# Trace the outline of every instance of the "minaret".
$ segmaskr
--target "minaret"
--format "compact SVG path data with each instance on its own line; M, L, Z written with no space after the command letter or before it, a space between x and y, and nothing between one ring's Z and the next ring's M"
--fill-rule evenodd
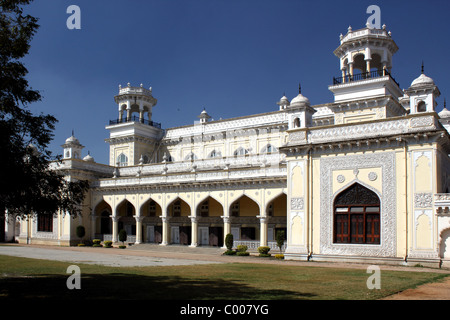
M369 26L358 30L353 30L350 25L345 36L340 35L340 44L338 48L334 50L334 54L339 58L341 75L342 76L333 78L333 85L329 86L329 90L334 92L335 102L358 100L362 98L391 95L397 98L403 95L399 85L392 76L392 59L398 48L391 36L391 32L386 30L386 26L384 24L381 29L369 28Z
M145 157L151 161L154 154L155 146L162 136L163 132L159 123L152 121L152 108L156 105L157 101L152 94L152 88L146 89L142 84L138 87L133 87L129 82L126 87L119 86L119 92L114 98L119 110L118 119L110 121L106 129L110 131L110 137L106 140L110 145L110 166L125 166L138 165L141 157Z

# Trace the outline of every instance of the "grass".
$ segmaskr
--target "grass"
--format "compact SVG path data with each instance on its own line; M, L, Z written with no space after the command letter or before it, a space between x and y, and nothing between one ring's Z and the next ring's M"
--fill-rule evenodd
M306 267L260 264L237 263L206 265L155 267L112 267L83 264L77 264L81 270L81 290L67 290L66 281L70 275L66 273L67 267L73 263L4 256L0 256L0 299L34 299L38 298L53 299L126 299L177 300L181 299L198 300L230 299L261 300L294 300L301 299L324 300L366 300L377 299L429 282L438 281L449 274L426 272L381 271L381 289L368 290L366 283L369 276L365 269L346 269L322 267Z

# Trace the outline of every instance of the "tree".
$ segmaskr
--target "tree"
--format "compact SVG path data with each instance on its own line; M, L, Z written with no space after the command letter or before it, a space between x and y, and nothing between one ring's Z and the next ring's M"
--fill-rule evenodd
M76 227L76 233L77 237L81 238L79 239L81 240L85 235L85 230L84 226L80 225Z
M285 231L283 230L279 230L276 234L276 239L277 245L280 249L280 252L282 252L282 248L284 244L285 240Z
M123 242L122 243L122 246L119 247L125 248L124 242L125 242L127 238L127 234L125 230L123 229L121 229L118 235L119 239L119 241Z
M88 189L88 181L66 181L63 173L51 168L53 161L60 161L59 157L54 157L48 149L49 144L53 138L53 131L57 120L54 116L45 114L36 114L30 110L30 104L42 100L39 92L31 88L26 78L28 71L20 59L27 55L30 47L30 42L39 27L37 23L38 19L23 13L23 6L28 4L33 0L0 0L0 156L0 217L7 210L8 214L25 217L29 215L52 214L59 211L73 215L81 214L81 204Z

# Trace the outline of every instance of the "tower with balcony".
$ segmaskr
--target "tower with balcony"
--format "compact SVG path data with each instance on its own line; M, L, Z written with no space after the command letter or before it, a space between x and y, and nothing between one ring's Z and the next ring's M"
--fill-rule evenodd
M393 56L399 48L391 36L391 32L386 30L385 24L381 29L370 28L368 24L365 28L354 30L349 26L346 36L340 35L340 44L334 52L340 63L341 76L333 78L333 84L329 86L329 90L334 94L334 104L332 108L335 113L335 124L345 123L383 118L405 114L405 110L398 101L404 94L399 84L392 75L392 66Z
M138 87L133 87L129 82L126 87L119 86L119 93L113 98L118 107L118 118L114 120L110 120L109 125L105 127L110 133L110 137L106 140L110 145L110 166L130 166L137 165L141 163L148 163L152 162L156 155L155 154L156 147L162 136L161 124L152 121L152 110L158 101L153 97L151 88L145 89L142 84Z

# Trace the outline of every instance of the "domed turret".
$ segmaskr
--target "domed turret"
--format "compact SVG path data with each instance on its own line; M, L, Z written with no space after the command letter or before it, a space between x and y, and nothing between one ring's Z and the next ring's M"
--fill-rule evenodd
M310 106L310 102L308 98L307 98L301 94L301 86L299 83L299 94L291 100L290 107L305 107Z
M64 153L63 158L66 159L80 159L81 157L81 150L85 147L80 144L80 143L78 139L74 136L74 133L72 129L72 135L64 141L66 142L62 146L64 149Z
M287 108L290 104L289 100L288 99L284 93L280 100L280 101L276 103L280 106L280 110L283 110Z

